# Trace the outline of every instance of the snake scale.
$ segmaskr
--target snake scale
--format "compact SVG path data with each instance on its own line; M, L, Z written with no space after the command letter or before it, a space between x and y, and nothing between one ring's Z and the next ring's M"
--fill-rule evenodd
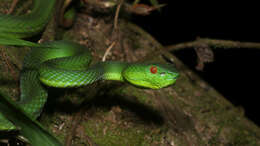
M56 1L54 0L34 0L34 5L32 10L30 13L18 16L0 14L0 45L5 45L28 46L33 47L24 59L23 68L21 72L20 83L21 96L19 101L13 102L2 95L0 102L0 130L8 131L20 128L21 134L27 138L32 145L39 145L40 142L43 145L59 145L61 144L46 131L42 127L36 120L36 119L40 114L47 99L47 91L45 86L58 87L58 88L77 87L87 85L99 80L114 80L127 82L134 85L147 88L158 89L174 84L179 74L172 64L144 63L131 63L111 61L98 63L89 67L91 60L91 54L89 50L79 44L63 40L50 42L39 44L23 40L22 38L28 38L40 33L48 22L52 15Z

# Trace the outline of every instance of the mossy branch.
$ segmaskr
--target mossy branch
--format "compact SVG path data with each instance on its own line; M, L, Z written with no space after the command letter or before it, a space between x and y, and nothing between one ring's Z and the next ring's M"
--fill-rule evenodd
M199 38L193 41L187 42L185 42L181 43L167 46L164 48L169 51L174 51L181 50L187 48L196 48L206 45L209 47L213 48L211 49L220 48L225 48L223 49L230 48L251 48L260 49L260 43L252 42L244 42L228 40L222 40L206 38Z

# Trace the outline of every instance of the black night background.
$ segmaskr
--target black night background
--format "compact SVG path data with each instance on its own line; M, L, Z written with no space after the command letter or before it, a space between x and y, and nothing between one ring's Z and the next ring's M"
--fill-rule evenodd
M184 1L180 2L171 0L161 0L160 3L164 3L168 4L159 11L154 11L148 16L138 16L134 17L135 22L155 37L160 42L165 46L196 40L197 37L206 38L226 40L231 40L245 42L259 42L259 27L258 16L259 12L254 8L253 4L241 3L229 1L230 2L212 1L207 3ZM245 114L249 119L253 120L256 124L260 125L259 112L259 86L260 78L259 63L260 53L259 48L253 49L244 48L234 49L220 49L222 48L213 49L214 53L214 62L206 64L206 65L203 71L199 71L195 70L197 57L193 48L188 48L183 50L175 52L175 55L221 93L231 102L236 106L245 110Z

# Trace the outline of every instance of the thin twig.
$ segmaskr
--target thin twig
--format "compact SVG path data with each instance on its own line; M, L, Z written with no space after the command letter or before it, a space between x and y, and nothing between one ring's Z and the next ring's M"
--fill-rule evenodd
M62 1L59 1L63 3L59 6L61 6L59 13L58 11L59 21L59 25L64 25L64 20L65 22L64 18L64 14L67 7L71 4L72 0L66 0Z
M118 19L121 6L122 5L124 0L120 0L119 5L118 3L114 19L114 26L112 34L112 38L111 40L113 41L109 47L107 48L105 53L102 59L103 63L105 61L107 56L111 50L118 41L118 36L117 38L118 34Z
M208 39L210 38L198 38L197 40L189 42L185 42L168 46L165 47L166 50L170 51L174 51L181 50L187 48L193 48L200 47L202 45L207 45L213 49L218 48L253 48L260 49L260 43L250 42L244 42L228 40Z
M114 30L117 30L118 26L118 19L121 6L123 4L124 0L120 0L118 5L117 6L117 7L114 19Z
M112 42L110 46L107 48L105 53L102 59L102 62L106 61L106 58L110 51L114 46L116 44L115 40L114 42Z
M11 14L14 10L19 0L13 0L13 1L10 8L9 9L7 13L7 14Z

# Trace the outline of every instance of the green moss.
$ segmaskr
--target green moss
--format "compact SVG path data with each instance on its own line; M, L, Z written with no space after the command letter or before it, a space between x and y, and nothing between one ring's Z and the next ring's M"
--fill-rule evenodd
M255 137L257 137L255 133L243 125L239 124L239 123L234 121L233 123L232 121L232 125L236 127L234 130L233 128L230 134L232 136L230 137L231 145L238 146L250 145L251 146L256 146L257 144L258 139Z
M245 131L244 131L240 133L232 136L233 140L233 143L232 141L231 145L236 146L246 146L244 145L256 146L257 144L256 140L254 136L251 136L245 133Z
M58 129L58 125L64 124L62 120L58 119L59 116L56 114L52 115L48 114L42 114L40 121L44 128L46 129L54 136L62 142L66 137L66 132L59 130Z
M99 145L114 146L119 146L126 145L130 143L133 145L150 145L151 142L158 141L162 138L160 134L156 135L150 135L150 131L146 129L142 129L141 127L135 127L137 128L129 127L119 126L111 122L105 121L107 122L88 121L85 125L85 130L87 135L94 141ZM149 140L145 138L150 137L150 140Z

